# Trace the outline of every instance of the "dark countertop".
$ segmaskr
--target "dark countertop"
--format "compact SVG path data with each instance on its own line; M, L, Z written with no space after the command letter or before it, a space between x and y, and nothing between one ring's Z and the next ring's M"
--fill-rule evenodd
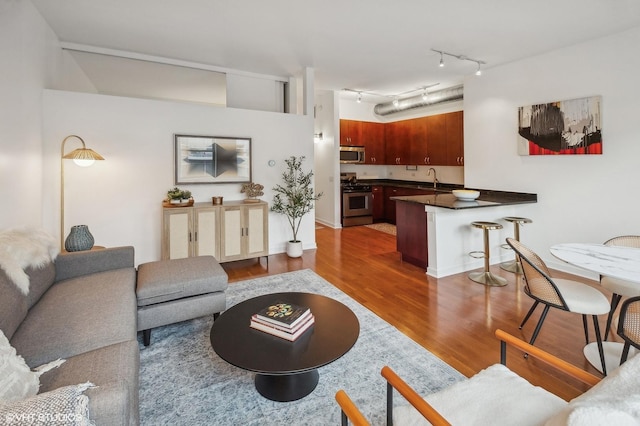
M372 179L358 178L356 182L373 185L390 186L407 188L418 189L426 189L430 190L434 189L432 182L399 180L389 179ZM463 185L443 183L438 183L436 190L442 190L446 192L449 192L454 189L464 189Z
M464 209L518 204L537 203L537 194L492 190L473 188L466 188L480 191L480 195L477 200L471 201L465 201L459 200L450 192L454 189L460 189L465 188L461 185L445 184L439 183L434 194L430 195L399 196L395 197L391 197L392 200L416 203L451 209ZM394 186L428 190L433 190L432 182L418 182L389 180L385 179L371 180L359 179L359 182L366 182L372 185Z

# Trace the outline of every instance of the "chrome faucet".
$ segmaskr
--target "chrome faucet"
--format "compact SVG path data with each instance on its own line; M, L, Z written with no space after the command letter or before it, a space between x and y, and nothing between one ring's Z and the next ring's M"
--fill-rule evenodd
M438 181L439 182L436 176L436 170L433 168L429 168L427 174L429 176L430 176L432 171L433 171L433 188L436 189L437 185Z

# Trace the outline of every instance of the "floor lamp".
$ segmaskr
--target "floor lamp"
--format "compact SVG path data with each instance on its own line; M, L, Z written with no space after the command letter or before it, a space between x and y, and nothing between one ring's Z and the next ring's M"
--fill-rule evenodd
M64 238L65 234L64 227L64 210L65 206L64 195L64 159L72 159L78 165L82 167L87 167L93 164L95 160L105 160L102 156L91 149L87 148L83 139L76 135L69 135L62 140L61 149L61 199L60 222L60 235L61 251L64 251ZM65 143L71 138L77 138L82 144L82 148L78 148L64 155Z

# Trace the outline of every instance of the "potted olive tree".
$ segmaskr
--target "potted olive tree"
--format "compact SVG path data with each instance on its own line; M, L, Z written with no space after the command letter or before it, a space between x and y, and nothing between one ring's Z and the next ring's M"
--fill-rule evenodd
M287 218L292 231L293 239L287 242L287 254L291 257L300 257L302 254L302 243L298 238L298 232L303 216L313 209L314 203L322 196L322 192L315 195L311 180L313 173L312 171L305 173L302 168L302 164L305 159L304 155L300 157L290 156L285 162L287 166L287 170L282 174L283 183L276 185L273 189L275 194L271 208L273 212L284 214Z

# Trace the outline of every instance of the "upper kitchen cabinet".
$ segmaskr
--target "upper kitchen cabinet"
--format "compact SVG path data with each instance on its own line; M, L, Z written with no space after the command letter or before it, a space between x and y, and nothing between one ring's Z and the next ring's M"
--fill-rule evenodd
M365 147L365 164L385 164L385 126L383 123L369 122L361 122L361 135L363 144Z
M410 128L406 121L398 121L398 122L385 123L385 164L392 165L399 165L410 164Z
M428 165L448 165L449 163L447 156L447 139L446 114L439 114L425 117L426 127L426 133L428 157Z
M356 145L365 147L365 164L412 165L464 166L463 111L449 113L441 114L387 123L367 122L352 120L340 120L340 145Z
M447 165L460 166L464 166L464 141L463 118L463 111L456 112L445 114L446 137L447 151Z
M425 165L430 164L430 159L428 151L427 138L426 118L419 118L417 119L407 120L406 124L408 127L410 151L410 158L407 164L414 165Z
M409 137L411 149L411 160L408 164L422 165L463 166L463 118L462 111L451 113L434 115L406 121L409 126Z
M363 145L362 136L362 126L363 122L354 120L344 120L340 119L340 145L343 146L356 145L360 146Z

